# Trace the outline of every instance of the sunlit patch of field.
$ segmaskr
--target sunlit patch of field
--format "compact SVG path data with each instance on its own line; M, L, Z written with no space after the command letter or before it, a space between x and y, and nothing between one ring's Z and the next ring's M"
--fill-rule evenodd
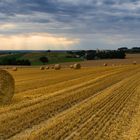
M21 68L16 71L7 70L14 76L16 83L16 93L10 105L0 106L0 140L10 139L11 140L83 140L104 140L133 139L135 140L140 139L140 112L140 65L123 65L125 66L91 67L83 67L82 69L76 70L67 68L59 70L41 70L38 68Z

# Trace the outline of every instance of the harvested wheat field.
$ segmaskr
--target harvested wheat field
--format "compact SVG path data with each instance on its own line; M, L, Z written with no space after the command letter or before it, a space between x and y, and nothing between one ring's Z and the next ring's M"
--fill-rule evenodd
M111 66L103 67L105 66L95 67L83 67L78 70L68 68L57 71L52 69L42 71L38 68L19 68L17 72L7 69L13 76L15 80L15 94L11 103L6 105L0 106L0 140L7 140L5 139L14 140L136 140L140 139L140 64L135 65L131 64L130 65L118 66Z

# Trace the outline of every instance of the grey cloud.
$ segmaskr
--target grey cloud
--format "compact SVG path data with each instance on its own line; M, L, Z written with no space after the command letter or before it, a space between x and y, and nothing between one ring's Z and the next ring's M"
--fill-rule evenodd
M48 32L54 34L64 34L68 36L77 36L82 39L84 36L88 36L89 38L96 37L98 33L105 34L109 36L118 35L127 36L127 34L130 34L139 36L140 28L139 21L140 23L140 4L139 0L99 0L85 0L87 1L79 0L0 0L0 23L14 23L19 25L16 30L4 31L0 33L4 34L34 32Z

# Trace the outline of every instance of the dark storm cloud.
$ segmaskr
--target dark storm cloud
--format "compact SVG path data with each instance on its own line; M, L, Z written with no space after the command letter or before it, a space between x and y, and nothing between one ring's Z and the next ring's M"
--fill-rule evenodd
M68 36L77 36L81 38L85 36L97 38L96 35L101 33L104 37L104 34L111 36L115 35L126 36L130 33L134 39L135 35L139 36L140 28L139 22L140 22L140 0L85 0L87 1L79 0L0 0L0 23L4 24L11 23L19 25L17 29L13 31L1 31L7 33L40 32L46 32L58 34L64 34Z
M1 0L0 3L0 13L5 15L5 19L2 21L6 20L10 22L26 21L24 23L31 22L47 23L51 21L53 22L56 21L66 23L66 24L70 22L73 23L78 24L82 24L88 28L88 24L92 25L93 24L94 24L98 27L103 26L103 24L107 24L112 27L112 23L115 24L124 24L121 22L127 23L128 21L133 22L139 22L140 20L139 12L140 8L140 4L138 0L122 0L124 1L117 0L119 1L113 0L88 0L85 2L82 0ZM42 15L39 13L44 13L43 17L39 16ZM17 14L22 16L18 16L17 18ZM25 17L21 15L23 15L27 15Z

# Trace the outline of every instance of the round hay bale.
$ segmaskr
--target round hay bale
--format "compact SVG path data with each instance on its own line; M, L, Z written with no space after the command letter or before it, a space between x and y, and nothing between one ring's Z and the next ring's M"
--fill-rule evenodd
M5 104L10 102L11 101L14 94L15 88L15 81L11 74L9 73L5 70L0 70L0 104Z
M78 63L77 63L73 65L73 68L76 69L80 69L81 67L82 66Z
M46 66L45 69L49 69L49 66Z
M42 65L40 68L40 70L44 70L45 69Z
M136 65L138 63L135 61L133 61L133 65Z
M13 67L12 69L13 71L17 71L17 67Z
M71 70L74 66L72 65L70 65Z
M104 63L104 66L108 66L108 64L106 63Z
M54 67L55 70L60 70L61 69L61 65L60 64L56 64Z

